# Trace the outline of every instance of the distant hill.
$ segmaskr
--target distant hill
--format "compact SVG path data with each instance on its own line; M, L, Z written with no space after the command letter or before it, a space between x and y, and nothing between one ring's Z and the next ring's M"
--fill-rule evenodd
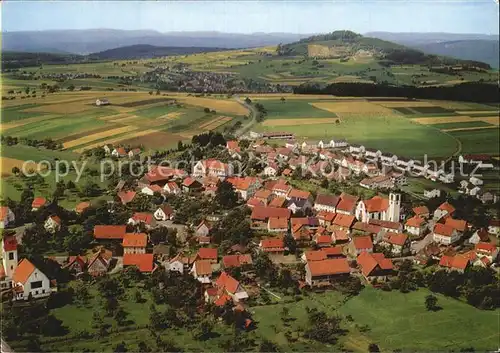
M487 63L493 67L499 68L499 35L471 34L437 33L402 33L380 32L371 32L365 34L368 36L390 41L420 50L427 54L442 55L459 59L479 61Z
M487 63L495 68L499 68L499 41L485 40L461 40L457 41L443 42L437 43L423 44L415 47L426 53L447 56L462 59L480 61Z
M316 58L336 58L347 61L352 58L371 57L388 64L401 64L438 65L468 64L485 69L491 69L488 64L471 59L467 60L459 60L441 56L427 54L422 51L399 44L377 38L367 37L361 35L350 31L336 31L328 34L311 36L292 43L279 46L278 51L280 56L295 56L299 55Z
M151 30L126 30L104 29L90 29L86 30L58 30L36 31L2 32L2 49L6 51L29 52L49 52L58 53L62 52L86 55L92 53L100 52L115 48L137 45L150 45L164 47L203 47L226 48L243 48L265 46L293 42L310 35L308 34L272 33L238 34L234 33L206 32L169 32L163 33Z
M85 60L85 56L63 53L40 53L20 52L4 51L2 54L2 69L16 69L24 67L37 66L41 64L62 64L79 63Z
M111 49L96 53L89 54L89 59L106 60L133 59L149 58L176 55L185 55L205 52L222 51L226 48L204 47L162 47L143 44L139 45L135 45Z

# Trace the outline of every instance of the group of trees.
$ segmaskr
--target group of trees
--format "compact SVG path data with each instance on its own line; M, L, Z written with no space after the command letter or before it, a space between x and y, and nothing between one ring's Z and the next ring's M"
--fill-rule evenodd
M217 132L209 131L210 132L200 134L198 135L194 135L192 138L192 145L197 144L201 146L206 146L210 143L212 146L216 146L220 145L224 146L226 145L226 141L221 133Z
M36 147L42 147L53 150L59 150L63 148L62 143L54 141L50 138L48 138L41 140L14 137L1 135L0 138L1 144L10 146L15 145L19 143L29 146Z

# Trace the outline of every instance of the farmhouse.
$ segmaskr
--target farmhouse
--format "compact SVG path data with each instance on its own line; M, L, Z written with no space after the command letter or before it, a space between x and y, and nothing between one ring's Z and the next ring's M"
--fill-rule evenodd
M86 268L87 264L87 258L79 255L77 256L70 256L64 268L66 268L72 273L78 274L84 272Z
M462 273L464 272L466 268L470 265L470 261L467 257L459 255L451 256L447 255L443 255L440 260L439 262L439 266L443 267L451 271L456 271Z
M250 254L237 254L235 255L229 255L223 256L222 260L222 264L225 269L234 268L245 268L253 264L252 258Z
M452 205L447 202L445 202L439 206L434 212L434 213L433 217L436 222L445 216L450 216L454 213L455 209Z
M360 253L364 251L369 253L373 252L373 244L371 236L354 236L348 246L348 251L353 257L357 257Z
M277 254L281 254L284 253L285 249L284 240L281 238L265 238L260 241L259 245L259 249L264 252Z
M99 251L90 258L88 262L87 271L89 275L94 277L101 276L107 273L109 267L111 263L111 257L104 251Z
M318 194L315 200L314 206L314 210L319 211L325 211L335 213L337 204L339 203L340 199L338 196L322 194Z
M109 99L103 98L98 99L100 98L96 99L95 104L97 106L109 105L110 103Z
M289 219L291 214L290 210L285 208L281 208L267 207L257 206L252 209L251 219L254 224L254 226L267 227L267 223L270 218L282 218Z
M223 291L227 294L232 298L234 302L238 302L248 298L248 294L238 281L225 272L222 272L220 276L215 283L215 285L218 289Z
M60 217L53 215L47 218L44 224L44 227L46 231L53 234L54 233L60 230L62 222L60 218Z
M479 243L475 245L475 250L478 255L479 256L483 257L487 257L491 262L495 261L498 255L498 249L494 244L483 242Z
M141 190L141 193L149 196L153 196L155 192L160 193L162 193L164 190L161 186L154 184L143 187Z
M14 293L13 300L27 300L33 298L42 298L50 296L51 292L52 292L51 283L48 277L38 269L27 259L23 259L14 270L12 277L12 285Z
M142 254L146 253L146 248L148 239L147 234L143 233L126 233L123 239L122 243L124 254Z
M155 267L154 260L154 254L138 253L125 253L123 257L123 267L130 266L136 266L140 272L146 273L150 273L154 271Z
M370 219L368 223L379 227L384 231L387 232L392 232L396 233L401 232L403 231L403 227L401 223L381 220L375 219Z
M393 265L391 260L385 258L384 254L380 253L375 253L361 252L357 258L357 263L361 270L361 272L366 279L371 282L375 280L380 281L386 281L389 276L393 274Z
M15 221L15 215L9 207L5 206L1 206L0 209L0 229L6 228L10 225L12 225Z
M428 219L430 217L430 213L428 208L424 205L425 206L418 206L413 208L413 213L414 211L415 215L420 217L424 219Z
M231 165L227 164L215 159L207 159L209 160L204 160L197 162L193 168L192 175L194 177L201 177L209 175L211 176L215 176L220 178L224 178L232 175L232 170Z
M418 237L423 235L426 229L426 222L424 219L417 215L416 215L406 221L405 226L405 230L409 233Z
M123 240L126 233L126 225L96 225L94 228L94 238L98 240L113 239Z
M316 261L308 261L305 267L305 282L312 287L318 287L331 285L335 280L347 277L351 273L351 269L346 259L342 258L336 259L328 259Z
M164 205L159 207L158 208L154 213L154 216L156 220L161 221L172 220L173 218L174 213L172 207L168 205Z
M185 178L182 183L182 191L187 192L191 192L200 190L202 187L201 183L195 179L189 176Z
M382 241L379 243L382 245L390 248L391 253L393 256L400 257L405 256L409 254L411 250L410 249L411 243L409 238L407 235L400 233L386 233L383 237Z
M212 268L212 263L208 260L198 260L194 262L194 263L191 270L191 273L195 279L204 284L208 284L211 283L210 277L211 277L213 271Z
M444 224L438 223L434 226L433 233L433 240L438 243L444 244L445 245L449 245L454 243L460 239L460 236L458 232L452 227Z
M448 218L446 218L445 225L449 226L456 230L459 234L461 236L467 229L467 223L465 220L453 219L450 217Z
M356 204L358 200L358 197L343 193L340 196L340 200L336 207L336 212L340 214L355 215Z
M133 214L131 218L129 218L128 223L135 226L136 225L142 224L146 226L146 228L151 228L155 226L156 226L156 221L153 215L153 214L142 212L137 212Z
M121 191L117 193L118 198L121 200L122 204L126 205L127 204L130 202L132 202L136 195L136 192L131 190L129 191Z

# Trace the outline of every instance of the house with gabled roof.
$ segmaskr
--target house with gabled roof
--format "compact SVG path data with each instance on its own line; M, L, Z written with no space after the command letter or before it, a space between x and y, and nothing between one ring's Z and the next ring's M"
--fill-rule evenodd
M361 252L365 252L372 253L373 251L373 242L371 237L369 236L354 236L348 246L348 251L353 257L357 257Z
M141 193L149 196L153 196L156 193L160 193L160 194L164 192L164 189L160 186L156 184L150 184L152 185L147 185L143 187L142 186Z
M111 153L111 155L114 157L127 157L128 155L128 154L124 147L117 147L116 149L115 147Z
M44 227L46 231L53 234L60 230L61 228L62 222L59 216L55 215L50 215L46 220L44 224Z
M224 178L232 175L232 165L224 163L216 159L208 159L206 160L199 161L193 166L192 177L201 177L209 175L218 177L220 178Z
M193 264L193 265L190 272L193 276L196 279L203 284L207 284L211 283L211 278L213 271L212 266L212 262L209 260L196 260Z
M121 191L117 193L118 198L121 200L122 204L126 205L127 204L133 201L136 195L136 192L132 190L128 190L130 191Z
M439 223L436 223L433 230L433 240L438 243L446 245L452 244L456 242L460 239L460 235L457 230L452 227L451 226Z
M122 242L123 250L124 254L142 254L146 253L146 247L148 242L148 238L147 234L143 233L126 233L124 237Z
M32 211L35 211L47 205L48 202L47 201L44 197L36 197L32 202Z
M335 213L330 212L326 211L319 211L316 216L319 222L319 224L323 226L330 225L332 224L337 214Z
M479 242L479 243L475 245L475 251L478 256L483 257L487 257L490 261L491 262L495 261L498 255L499 251L498 247L494 244L492 243L483 242Z
M449 226L456 230L459 234L460 236L464 234L467 230L468 228L466 220L454 219L450 217L447 217L445 221L445 225Z
M110 239L123 240L126 232L126 225L94 225L94 231L93 235L96 240L105 240Z
M396 257L402 257L410 254L411 250L411 242L409 238L406 234L400 233L385 233L380 243L383 246L391 248L391 254Z
M140 272L145 273L149 273L153 272L155 268L154 259L154 255L151 253L125 253L123 257L123 267L132 266L136 266Z
M291 211L285 208L263 207L257 206L252 209L252 213L250 217L254 227L267 227L267 223L270 218L282 218L289 219L291 215Z
M144 224L148 229L156 226L156 220L153 215L154 214L143 212L137 212L133 214L131 218L129 218L128 223L135 226L140 224Z
M104 249L102 249L95 253L90 257L88 261L87 270L88 274L94 277L101 276L106 274L111 263L112 257L111 252Z
M413 211L415 215L424 219L428 219L430 216L430 212L427 206L423 205L422 206L418 206L413 208Z
M358 197L343 193L340 196L340 200L336 207L336 213L351 215L355 215L356 206L358 199Z
M0 229L3 229L15 223L15 215L14 213L9 207L5 206L1 206L0 209Z
M27 259L22 259L14 270L12 277L13 296L13 300L27 300L31 298L41 298L48 297L52 293L51 282L45 274L37 268Z
M248 298L248 294L240 283L240 282L235 279L227 273L223 271L215 283L215 287L223 291L232 298L234 302L239 302Z
M269 207L278 208L282 208L286 206L287 204L287 200L285 197L279 196L275 196L269 203L267 206Z
M305 282L312 287L316 287L329 286L335 281L349 276L351 272L350 266L345 258L340 258L336 259L328 259L316 261L308 261L305 266Z
M283 238L265 238L260 241L259 245L259 249L264 252L276 254L283 254L285 250L285 247Z
M236 254L232 255L229 255L223 256L222 261L223 268L227 269L230 268L247 268L253 264L253 260L252 259L251 254Z
M153 215L156 220L161 221L172 220L174 215L174 212L171 206L167 205L162 205L157 208Z
M268 221L267 229L269 233L270 232L284 233L288 231L289 226L289 222L287 218L270 217Z
M358 255L357 259L357 263L361 270L361 272L366 279L371 282L375 280L380 281L386 281L393 273L393 262L389 259L385 258L384 254L380 253L371 253L363 251Z
M417 215L415 215L406 221L405 226L405 231L409 233L418 237L422 236L423 235L427 228L427 223L424 219Z
M439 266L444 267L444 268L449 270L450 271L456 271L462 273L464 272L466 268L470 265L470 260L468 257L458 254L453 256L447 255L443 255L440 260L439 262Z
M64 268L66 268L71 272L76 274L83 273L85 270L87 266L87 262L88 262L87 258L83 256L78 255L76 256L69 256L68 259L67 263L65 264Z
M207 260L214 264L218 263L218 252L217 248L211 248L203 247L199 249L192 262L199 260Z
M181 190L177 183L172 181L173 182L167 182L163 187L163 191L166 193L175 195L179 195L181 192Z
M87 201L88 202L82 202L78 203L75 207L75 212L79 214L81 214L85 212L85 211L91 207L91 203Z
M388 232L398 233L403 231L403 227L401 223L399 222L393 222L384 220L374 219L369 219L369 224L375 225L380 227L383 231Z
M340 200L339 196L323 194L318 194L314 202L314 210L318 211L325 211L335 213L336 211L336 207Z
M188 176L183 181L181 185L183 193L184 192L192 192L201 190L202 186L200 182L192 177Z
M450 216L455 212L455 208L449 203L445 202L439 206L434 212L433 217L435 221L437 221L441 219L445 216Z

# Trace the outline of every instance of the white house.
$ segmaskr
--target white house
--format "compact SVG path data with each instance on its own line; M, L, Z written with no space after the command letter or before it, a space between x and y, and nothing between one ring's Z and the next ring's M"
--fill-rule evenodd
M168 182L164 185L163 189L166 193L171 194L177 195L181 193L181 190L177 183L173 182Z
M47 276L38 269L27 259L23 259L14 270L12 278L12 285L14 289L14 295L13 300L27 300L31 298L42 298L50 296L51 292L50 281Z
M328 142L328 147L332 148L336 148L347 147L348 145L347 141L344 139L331 139L329 143Z
M12 278L14 270L15 270L18 264L17 241L16 236L5 236L2 242L2 263L6 278Z
M54 233L60 230L61 226L61 219L57 216L49 216L45 222L44 225L45 230L50 233Z
M454 243L460 239L460 235L457 230L450 226L444 224L438 223L434 226L433 233L433 238L434 242L446 245L449 245Z
M210 261L211 260L197 260L199 261L195 261L191 270L191 273L195 279L204 284L207 284L211 283L210 276L211 278L212 272L212 265Z
M469 180L470 183L476 186L478 186L483 185L484 181L476 177L472 176Z
M165 205L160 207L154 212L154 216L156 220L160 221L164 221L173 219L173 215L174 215L173 209L169 206L167 205Z
M355 214L357 219L363 222L368 223L370 219L374 219L393 222L399 222L401 205L401 195L399 194L389 193L389 200L379 196L375 196L368 200L362 200L357 203Z
M109 100L105 98L100 98L102 99L96 99L95 104L97 106L109 105L110 104Z
M15 222L15 215L10 208L6 206L2 206L1 208L0 206L0 229L6 228L7 227Z
M325 211L335 213L336 211L336 207L340 200L338 196L322 194L318 194L315 200L314 206L314 210L318 211Z
M500 220L490 220L488 228L488 232L492 234L499 235L500 235Z
M184 270L184 264L178 257L174 257L176 258L171 259L168 264L168 268L166 268L170 271L175 271L181 273L179 274L183 274Z
M441 190L439 189L431 189L427 190L424 190L424 197L429 198L440 197L441 193Z
M439 206L434 212L433 218L436 221L444 217L444 216L451 215L454 213L455 209L452 205L447 202L445 202Z
M361 154L365 152L365 147L362 145L354 144L350 144L348 150L350 153L354 153Z
M153 196L155 192L163 193L163 189L158 185L154 184L143 187L141 190L141 193L149 196Z
M416 215L406 221L405 226L405 231L411 234L416 236L420 236L423 235L427 227L426 225L426 221L422 218Z
M269 165L265 167L263 171L263 175L273 177L277 175L278 171L278 167L276 163L269 163Z

